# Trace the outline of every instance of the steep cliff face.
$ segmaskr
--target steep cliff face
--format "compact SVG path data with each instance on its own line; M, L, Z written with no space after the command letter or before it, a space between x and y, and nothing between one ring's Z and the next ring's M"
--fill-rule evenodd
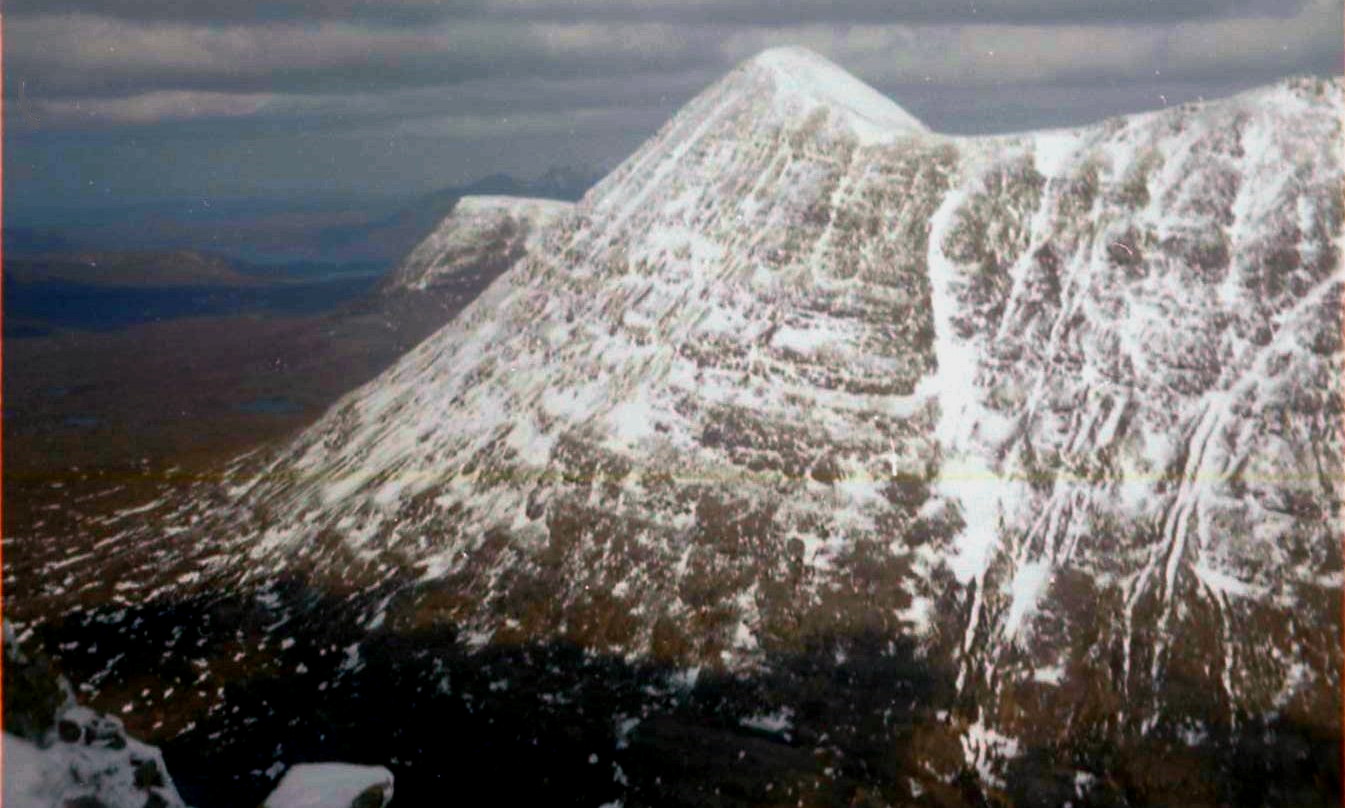
M266 590L279 575L303 574L350 598L370 626L402 631L454 623L479 642L564 637L598 650L689 665L750 669L776 653L831 642L839 665L855 637L917 637L924 656L957 670L958 709L946 718L986 783L998 783L1021 748L1074 743L1077 762L1095 737L1201 738L1238 721L1286 718L1329 732L1339 714L1341 550L1341 82L1299 79L1215 103L1184 106L1073 130L983 139L936 136L887 99L810 52L782 48L750 60L700 96L568 214L534 233L535 247L456 319L289 444L238 466L229 485L123 517L127 532L197 536L202 552L169 551L174 577L155 596L226 586Z
M1043 743L1066 727L1077 734L1118 725L1138 734L1193 738L1245 716L1275 715L1309 725L1335 727L1340 705L1341 261L1340 84L1305 79L1211 104L1139 116L1076 132L1033 135L973 169L932 220L930 272L938 330L941 466L935 486L962 522L951 564L971 603L963 627L961 686L975 691L982 720L1027 742Z

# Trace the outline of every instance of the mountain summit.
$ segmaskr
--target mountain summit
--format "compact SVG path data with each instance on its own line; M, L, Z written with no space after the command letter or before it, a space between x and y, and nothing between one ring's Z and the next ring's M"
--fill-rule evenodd
M824 109L841 120L858 136L864 139L888 139L903 132L927 132L925 126L893 101L818 53L803 47L785 46L766 50L743 63L724 82L735 86L745 78L754 92L763 94L771 99L778 114L790 120L806 120L814 110Z
M769 49L745 61L685 105L661 130L592 190L586 198L594 215L615 214L611 224L618 227L657 196L667 197L673 191L724 196L751 190L750 206L761 200L786 207L818 186L805 175L810 165L851 159L858 151L929 137L928 129L892 101L820 55L799 46ZM730 190L716 184L716 180L754 179L751 187L739 184Z

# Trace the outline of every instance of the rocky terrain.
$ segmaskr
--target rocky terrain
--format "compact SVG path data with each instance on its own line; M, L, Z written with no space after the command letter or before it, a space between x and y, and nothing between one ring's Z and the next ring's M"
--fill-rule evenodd
M112 653L115 637L200 635L202 682L297 681L369 697L372 686L400 682L406 710L483 711L524 748L531 700L594 713L601 788L576 769L563 792L643 804L707 804L763 804L777 799L758 777L742 783L686 750L754 750L790 804L1319 804L1339 793L1341 633L1341 81L1297 79L1225 100L1164 110L1071 130L982 138L942 137L822 57L794 48L765 51L704 92L576 206L525 236L535 245L455 319L292 441L236 462L224 477L81 526L119 559L114 579L78 559L52 560L20 586L27 623L52 645L85 643L64 659L99 679L99 698L113 698L149 669ZM145 701L169 740L191 729L171 715L207 715L226 748L243 734L223 687ZM510 257L519 234L490 224L489 254ZM392 766L400 781L428 753L420 736ZM557 680L548 661L568 648L589 661ZM115 604L51 619L68 595ZM257 721L286 713L274 701L251 704ZM562 696L601 680L614 696ZM435 248L450 264L471 245ZM54 542L41 528L10 542Z

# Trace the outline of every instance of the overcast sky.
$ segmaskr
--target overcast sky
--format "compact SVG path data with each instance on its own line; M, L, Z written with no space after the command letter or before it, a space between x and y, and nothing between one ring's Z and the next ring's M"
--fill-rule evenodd
M980 133L1079 123L1202 97L1213 98L1300 72L1334 76L1342 71L1342 0L586 0L8 0L5 13L6 207L77 206L96 200L405 194L425 191L502 171L530 177L554 165L614 166L699 90L760 49L785 42L811 46L886 93L936 131Z

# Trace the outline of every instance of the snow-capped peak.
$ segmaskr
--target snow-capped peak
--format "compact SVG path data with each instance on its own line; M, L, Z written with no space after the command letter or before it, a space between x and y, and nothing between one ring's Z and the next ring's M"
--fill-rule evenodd
M914 136L927 137L929 129L891 100L820 55L801 47L780 47L761 52L700 93L636 153L601 182L586 196L584 206L595 214L615 214L613 225L672 189L703 188L710 178L740 175L749 163L764 171L778 157L807 140L823 149L844 142L863 147L890 143ZM687 159L693 157L704 165L693 169Z
M743 63L740 68L744 73L768 79L773 89L772 97L778 105L791 112L808 111L823 105L841 116L862 138L882 138L893 134L929 131L920 121L883 94L816 52L800 46L784 46L765 50Z

